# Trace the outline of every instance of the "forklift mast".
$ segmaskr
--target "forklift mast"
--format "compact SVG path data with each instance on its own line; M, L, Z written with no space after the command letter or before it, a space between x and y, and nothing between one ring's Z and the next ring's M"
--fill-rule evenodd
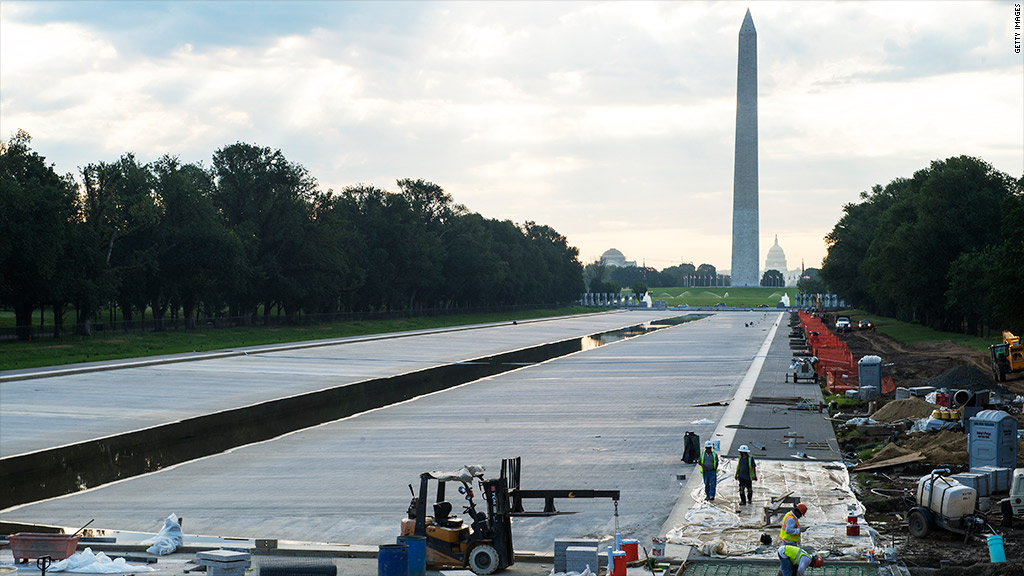
M512 536L512 529L507 478L500 477L496 479L482 480L481 484L486 501L488 525L486 529L487 538L493 541L493 545L502 559L510 559L509 566L514 560L514 554Z

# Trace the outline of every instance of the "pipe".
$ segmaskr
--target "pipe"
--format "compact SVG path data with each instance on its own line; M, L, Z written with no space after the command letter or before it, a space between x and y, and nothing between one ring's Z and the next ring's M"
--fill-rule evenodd
M970 401L973 398L974 394L968 390L956 390L953 395L952 399L954 406L958 407L962 406L966 406Z

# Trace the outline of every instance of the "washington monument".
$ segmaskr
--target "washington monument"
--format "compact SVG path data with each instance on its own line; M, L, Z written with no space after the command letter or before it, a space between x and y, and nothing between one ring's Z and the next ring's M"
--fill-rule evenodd
M736 286L759 286L758 263L759 245L758 178L757 78L757 45L756 30L748 8L739 33L736 127L734 170L734 192L731 285Z

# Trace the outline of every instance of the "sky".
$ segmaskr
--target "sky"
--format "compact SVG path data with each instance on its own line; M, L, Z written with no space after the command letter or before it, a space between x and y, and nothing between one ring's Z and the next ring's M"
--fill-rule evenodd
M124 1L0 2L0 139L23 129L33 137L32 146L63 174L131 152L144 163L168 154L209 166L215 150L239 141L281 150L287 159L306 168L324 190L367 184L394 191L401 178L423 179L440 185L459 203L487 218L546 224L566 236L586 264L614 246L632 260L659 269L685 262L730 268L738 31L749 7L758 40L760 265L777 236L791 268L819 266L827 250L823 238L860 193L955 155L977 156L1014 177L1024 176L1024 56L1014 48L1015 2L471 2L358 2Z

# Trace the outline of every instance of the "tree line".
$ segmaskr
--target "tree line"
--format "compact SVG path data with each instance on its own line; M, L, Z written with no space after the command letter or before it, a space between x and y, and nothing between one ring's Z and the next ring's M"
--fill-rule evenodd
M959 156L933 162L908 178L898 178L884 186L878 185L860 195L860 202L844 205L843 215L825 239L828 251L819 274L828 287L853 305L902 320L916 322L938 329L983 335L1003 329L1024 330L1024 178L1015 179L978 158Z
M441 186L421 179L399 179L395 192L360 183L338 192L323 190L304 167L286 159L280 150L240 142L215 150L210 168L167 155L145 164L129 152L112 162L95 162L80 169L80 182L72 174L60 175L30 146L31 136L21 130L0 144L0 305L14 309L19 338L30 338L33 310L53 308L55 331L63 330L65 316L73 311L76 332L87 334L101 307L115 305L126 322L150 310L157 330L168 315L180 315L191 328L199 317L232 317L247 325L274 311L290 319L300 314L566 303L578 298L584 287L577 249L551 227L529 221L522 224L486 218L458 204Z
M588 292L597 293L618 293L621 289L641 285L645 287L671 287L728 286L732 278L727 275L719 275L716 268L710 264L701 264L697 266L687 263L668 267L660 271L647 266L610 266L598 261L585 265L583 273Z

